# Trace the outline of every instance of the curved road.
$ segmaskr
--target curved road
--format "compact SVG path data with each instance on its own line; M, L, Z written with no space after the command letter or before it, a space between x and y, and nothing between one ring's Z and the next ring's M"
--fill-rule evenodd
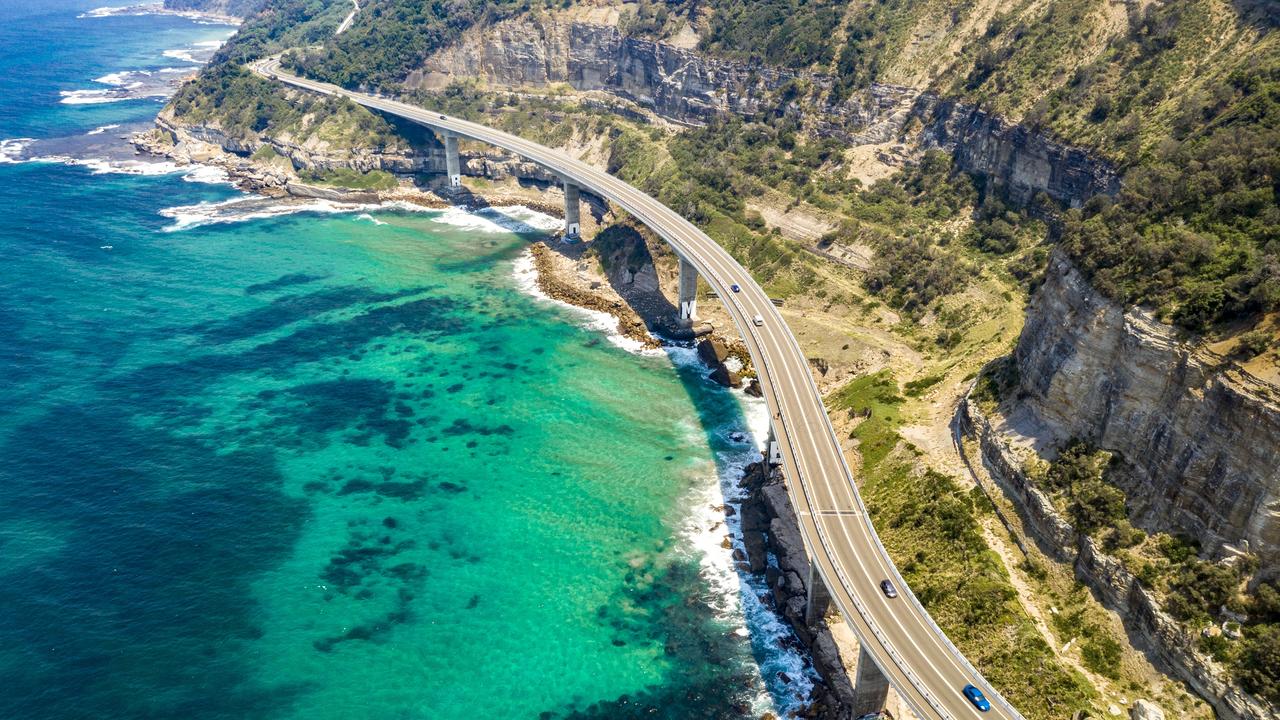
M361 105L466 138L488 143L528 159L617 204L664 238L680 256L692 263L724 302L754 361L780 447L787 486L809 554L838 608L888 679L920 718L1022 718L994 691L943 634L909 590L881 544L868 517L812 377L806 357L767 295L726 251L686 219L639 190L606 173L557 151L489 127L395 101L309 80L282 71L276 58L253 63L257 73L293 86L324 94L345 96ZM991 702L990 712L979 712L960 692L968 682L980 687ZM901 595L896 599L885 598L878 585L884 578L892 578ZM752 322L757 314L764 319L759 327ZM736 282L742 289L736 294L729 287Z

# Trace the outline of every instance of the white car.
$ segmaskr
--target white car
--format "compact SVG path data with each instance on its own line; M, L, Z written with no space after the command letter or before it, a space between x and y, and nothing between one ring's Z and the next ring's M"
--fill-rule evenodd
M761 314L756 314L753 318L753 324L758 327L762 327L764 324L764 320Z

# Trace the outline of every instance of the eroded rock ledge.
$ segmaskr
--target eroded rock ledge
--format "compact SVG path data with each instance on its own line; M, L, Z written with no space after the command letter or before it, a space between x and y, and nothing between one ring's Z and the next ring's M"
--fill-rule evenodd
M1126 309L1099 294L1062 253L1053 254L1044 282L1028 307L1026 324L1011 360L1013 368L997 412L990 416L971 395L958 408L958 421L978 441L985 468L1017 506L1029 529L1050 555L1073 566L1075 574L1124 619L1137 645L1211 703L1223 720L1280 719L1280 709L1234 685L1225 669L1197 650L1196 635L1161 609L1159 601L1119 559L1106 553L1099 542L1077 531L1023 470L1028 459L1048 456L1075 439L1118 454L1125 468L1112 476L1127 496L1131 520L1144 531L1181 533L1197 538L1206 556L1220 559L1247 552L1260 559L1259 578L1280 575L1280 411L1275 388L1137 309Z
M1163 610L1155 596L1116 558L1104 552L1097 541L1076 531L1055 507L1050 499L1030 481L1021 468L1022 456L972 400L966 398L961 404L958 413L970 435L978 440L984 466L1006 495L1014 501L1027 526L1042 544L1058 561L1071 563L1075 573L1106 605L1120 614L1136 645L1148 653L1160 666L1185 682L1212 705L1221 720L1280 720L1280 709L1246 692L1231 682L1224 668L1196 650L1196 636Z

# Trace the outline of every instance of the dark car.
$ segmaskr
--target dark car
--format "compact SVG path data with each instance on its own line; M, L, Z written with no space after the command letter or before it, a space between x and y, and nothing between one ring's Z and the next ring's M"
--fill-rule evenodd
M890 580L885 579L881 581L880 586L885 596L892 599L898 596L896 589Z
M989 702L981 691L972 684L967 684L963 689L963 693L968 700L979 710L983 712L989 711L991 706Z
M439 116L439 119L443 120L447 120L447 116L442 114L442 115Z
M731 290L736 293L740 292L742 290L741 289L740 285L736 284L732 284L731 286Z

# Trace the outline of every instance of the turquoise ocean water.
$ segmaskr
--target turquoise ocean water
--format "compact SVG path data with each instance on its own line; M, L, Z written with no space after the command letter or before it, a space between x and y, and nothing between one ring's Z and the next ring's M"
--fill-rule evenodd
M688 350L645 355L621 347L600 318L535 297L524 247L556 222L520 208L483 215L373 207L344 213L250 201L205 173L175 172L158 164L92 162L82 155L75 162L0 162L0 619L0 718L720 718L789 709L809 679L723 548L722 486L755 451L747 432L762 410L708 383ZM102 102L113 72L155 77L231 30L169 16L76 17L100 2L0 3L0 134L9 158L34 141L56 147L104 139L155 114L159 98Z

